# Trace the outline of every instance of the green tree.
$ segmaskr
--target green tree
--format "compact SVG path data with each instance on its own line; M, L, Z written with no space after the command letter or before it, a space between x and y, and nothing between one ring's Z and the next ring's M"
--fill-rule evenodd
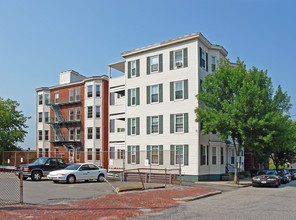
M4 99L0 97L0 152L4 151L8 151L19 150L19 149L20 148L16 147L17 142L23 142L27 132L25 129L27 128L26 121L31 117L26 117L22 112L17 110L19 103L10 99L4 100Z
M221 60L217 71L213 74L209 74L205 79L202 89L197 96L199 104L195 111L197 116L196 121L203 123L203 127L202 134L206 134L210 132L217 133L222 140L227 143L231 141L234 147L237 158L243 147L246 146L251 150L256 149L263 152L265 133L261 131L268 121L266 115L271 104L270 101L272 97L272 87L271 80L264 71L253 68L247 71L245 64L238 59L234 67L230 65L229 60ZM238 162L236 159L235 170L235 183L238 183Z

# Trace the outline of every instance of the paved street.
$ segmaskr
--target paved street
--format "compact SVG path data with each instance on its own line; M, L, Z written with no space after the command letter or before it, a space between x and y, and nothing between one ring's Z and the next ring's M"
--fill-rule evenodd
M296 211L296 181L293 181L288 184L283 184L278 188L268 188L262 187L258 188L248 187L230 191L224 192L221 194L206 198L190 202L185 203L179 206L168 209L161 212L151 214L139 219L208 219L274 219L279 219L283 220L288 219L295 219Z

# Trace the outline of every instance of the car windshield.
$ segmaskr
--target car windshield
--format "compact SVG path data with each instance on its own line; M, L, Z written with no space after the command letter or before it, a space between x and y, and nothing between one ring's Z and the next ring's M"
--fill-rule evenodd
M76 170L82 165L78 164L74 164L72 165L71 165L65 168L65 170Z
M258 170L257 175L275 175L275 171L271 170L261 170L263 171L259 171Z
M49 158L40 158L36 159L36 160L31 163L35 165L40 165L45 164L48 159Z

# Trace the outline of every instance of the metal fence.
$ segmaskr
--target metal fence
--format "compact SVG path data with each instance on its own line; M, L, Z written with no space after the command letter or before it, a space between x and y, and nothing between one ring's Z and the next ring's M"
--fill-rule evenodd
M21 203L23 202L23 192L22 181L16 176L14 172L10 171L1 171L0 169L0 205L2 206Z

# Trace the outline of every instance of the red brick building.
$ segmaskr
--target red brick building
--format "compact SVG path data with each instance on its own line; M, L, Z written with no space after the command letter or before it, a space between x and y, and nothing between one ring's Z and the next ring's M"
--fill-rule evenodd
M38 153L38 157L47 156L63 157L67 162L91 162L106 167L108 166L108 76L102 76L85 77L74 71L71 70L60 73L60 81L59 85L48 87L36 88L37 96L37 139L36 144Z

